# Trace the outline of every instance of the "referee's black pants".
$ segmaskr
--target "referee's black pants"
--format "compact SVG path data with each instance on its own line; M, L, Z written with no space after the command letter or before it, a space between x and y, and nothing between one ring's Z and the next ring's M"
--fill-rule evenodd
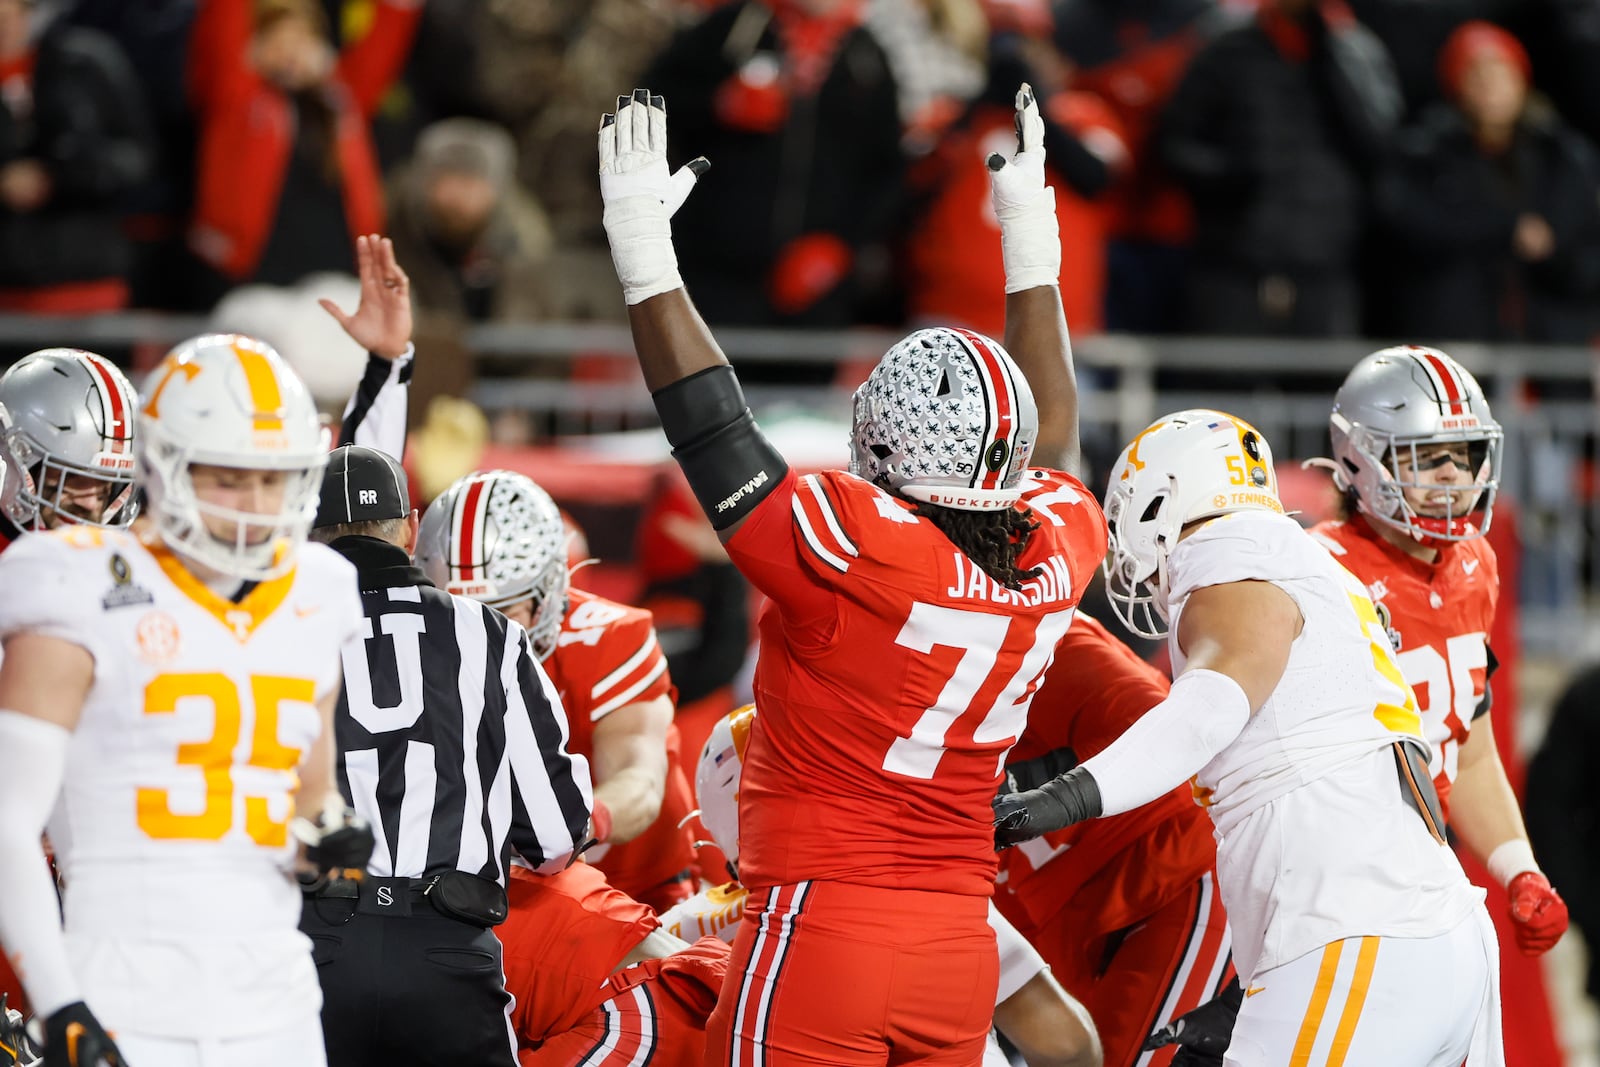
M324 894L305 896L300 929L311 939L324 999L322 1018L329 1067L516 1067L515 1045L506 1010L511 999L504 986L501 946L493 931L438 914L421 894L422 885L407 879L368 879L360 883L359 896L349 896L353 883L337 884Z

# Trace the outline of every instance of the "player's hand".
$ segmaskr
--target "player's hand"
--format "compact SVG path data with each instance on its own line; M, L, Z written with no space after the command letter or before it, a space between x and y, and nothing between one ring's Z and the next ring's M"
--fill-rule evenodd
M715 936L726 942L732 942L744 913L749 891L735 881L723 885L711 887L661 913L659 917L663 930L691 943L705 936Z
M305 858L321 874L341 874L359 879L364 872L375 846L375 835L367 821L336 797L331 797L315 822L302 818L293 819L292 831L305 847Z
M360 285L360 302L354 314L347 314L331 300L320 298L319 303L359 345L375 355L388 360L399 359L410 346L413 326L408 276L398 264L391 239L376 235L357 237L356 247Z
M7 994L0 994L0 1067L30 1067L39 1063L39 1054L26 1030L22 1013L7 1006Z
M1000 793L991 801L996 848L1001 849L1056 831L1097 816L1102 812L1098 786L1090 773L1080 766L1051 780L1038 788L1015 793Z
M1035 287L1060 284L1061 250L1053 190L1045 184L1044 123L1031 87L1025 82L1017 92L1015 121L1018 149L1009 159L998 153L989 155L987 165L990 173L992 205L1001 230L1007 294Z
M79 1001L61 1008L45 1020L43 1044L44 1062L48 1067L126 1067L126 1061L112 1039L83 1001Z
M1181 1047L1171 1062L1177 1067L1222 1067L1224 1054L1228 1047L1243 997L1240 985L1236 979L1221 995L1179 1017L1149 1036L1142 1047L1144 1052L1175 1044Z
M698 179L711 165L701 156L672 173L667 164L667 129L665 100L639 88L629 96L619 97L617 111L603 115L598 133L599 176L603 203L603 223L626 300L630 305L682 286L671 241L670 218L684 202Z
M1544 874L1536 871L1526 871L1513 878L1507 886L1514 932L1519 947L1524 954L1532 956L1540 955L1552 948L1565 932L1569 924L1568 907Z

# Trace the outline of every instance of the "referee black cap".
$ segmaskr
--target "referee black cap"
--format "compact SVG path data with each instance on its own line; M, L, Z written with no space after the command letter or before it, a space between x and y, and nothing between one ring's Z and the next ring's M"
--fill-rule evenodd
M352 523L407 517L411 510L405 472L399 462L380 450L360 445L345 445L331 452L322 483L318 511L313 525L317 528Z

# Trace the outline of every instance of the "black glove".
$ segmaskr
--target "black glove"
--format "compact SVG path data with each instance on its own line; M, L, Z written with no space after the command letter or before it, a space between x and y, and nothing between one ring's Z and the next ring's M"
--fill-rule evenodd
M1228 1048L1243 996L1243 991L1237 976L1219 996L1181 1016L1151 1035L1143 1045L1143 1051L1151 1051L1170 1044L1177 1044L1182 1047L1172 1061L1173 1067L1222 1067L1224 1054Z
M1019 792L1036 788L1045 784L1052 779L1074 768L1079 762L1075 751L1069 747L1061 747L1034 758L1007 763L1002 781L1002 792Z
M1079 766L1036 789L996 796L992 802L996 848L1002 849L1098 816L1102 809L1099 789L1090 772Z
M126 1067L126 1062L115 1044L84 1002L80 1001L61 1008L46 1019L44 1025L44 1067Z
M306 859L322 874L342 871L359 877L365 870L375 846L375 836L368 822L349 807L341 804L325 808L314 824L302 818L294 821L294 834L304 843Z
M21 1013L7 1006L8 994L0 994L0 1067L15 1067L20 1064L25 1066L37 1062L38 1052L25 1029Z

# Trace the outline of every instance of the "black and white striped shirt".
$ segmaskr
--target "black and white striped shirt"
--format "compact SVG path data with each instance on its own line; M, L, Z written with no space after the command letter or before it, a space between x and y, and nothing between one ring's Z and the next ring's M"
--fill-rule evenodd
M340 786L348 802L373 825L377 843L368 871L374 876L428 877L454 868L504 883L508 859L514 851L530 866L547 872L563 868L586 840L592 805L591 775L585 758L567 752L568 724L554 688L534 657L523 629L487 606L434 588L400 548L372 538L348 536L332 545L358 566L365 624L364 637L343 649L345 684L336 719Z

